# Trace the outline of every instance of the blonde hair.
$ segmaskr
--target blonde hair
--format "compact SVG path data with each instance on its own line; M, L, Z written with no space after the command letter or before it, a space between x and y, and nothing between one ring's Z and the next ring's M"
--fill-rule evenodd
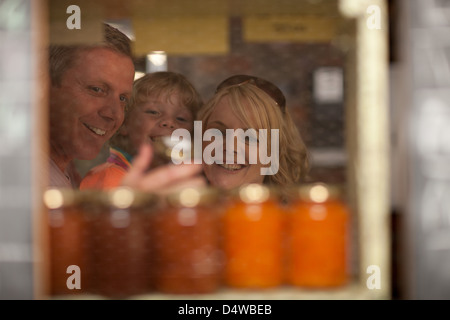
M167 71L161 71L147 74L134 82L133 91L128 108L130 110L141 103L146 102L149 96L163 97L167 99L175 92L179 94L181 102L185 107L187 107L194 117L195 118L198 111L203 104L203 100L198 92L189 80L183 75L179 73Z
M249 128L268 130L268 141L271 141L270 133L272 129L279 129L279 171L274 175L266 175L264 183L274 185L283 188L303 181L306 177L309 165L308 154L307 149L296 126L295 125L290 114L287 110L283 112L276 102L265 92L249 82L242 84L229 86L221 89L211 99L199 112L199 119L203 121L203 127L205 128L212 113L219 101L226 97L228 97L232 109L236 116Z
M125 112L125 118L122 126L126 125L130 114L136 106L146 102L149 96L161 98L169 100L173 93L179 93L180 101L190 112L195 120L198 110L204 105L201 96L192 84L186 77L179 73L167 71L161 71L147 74L134 82L132 94L130 101ZM110 146L119 148L133 156L136 151L130 144L128 137L121 134L120 128L109 141Z
M102 42L91 45L51 45L49 48L49 71L51 83L54 86L59 86L64 73L71 67L73 66L74 62L84 50L87 50L95 48L107 48L128 57L133 60L133 57L131 45L131 40L123 33L119 30L105 23L103 25L103 38Z

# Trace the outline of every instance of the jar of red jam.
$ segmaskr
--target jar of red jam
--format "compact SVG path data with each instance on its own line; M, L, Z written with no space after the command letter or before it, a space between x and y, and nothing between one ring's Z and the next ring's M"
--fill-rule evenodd
M225 281L228 286L240 288L268 288L277 286L282 283L283 271L283 239L284 215L275 192L266 186L257 184L251 184L242 187L231 197L230 203L223 218L225 263Z
M288 216L288 245L287 256L288 260L287 275L288 282L295 286L318 288L334 287L343 285L348 281L349 241L349 221L350 215L348 207L342 197L341 189L336 186L320 183L304 184L296 189L296 197L292 199Z
M71 189L57 189L54 188L46 190L43 197L44 204L48 210L49 242L50 295L54 296L61 295L86 293L90 291L89 274L89 231L88 220L81 205L82 201L82 192Z
M216 291L221 283L220 219L219 221L220 208L218 191L212 188L184 188L165 197L165 205L157 214L153 215L153 241L156 262L155 287L158 292L173 294L195 294L210 293Z
M92 225L91 248L93 264L94 285L98 294L108 297L117 298L124 298L134 295L144 294L152 290L152 278L153 274L151 244L151 216L156 210L159 201L156 195L134 191L123 187L107 191L102 191L97 199L90 201L89 211L93 221Z

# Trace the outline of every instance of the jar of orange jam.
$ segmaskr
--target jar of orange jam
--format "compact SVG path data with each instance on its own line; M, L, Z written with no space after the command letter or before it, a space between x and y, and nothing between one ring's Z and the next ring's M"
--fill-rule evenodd
M50 289L50 295L55 296L60 295L85 293L90 291L89 276L89 229L88 220L81 206L82 200L82 192L71 189L62 189L52 188L45 191L43 195L43 201L48 211L49 241L50 249L49 247Z
M158 205L158 197L153 194L140 192L124 187L120 187L106 191L102 191L96 198L91 199L90 206L86 208L92 218L92 225L91 248L93 271L93 281L96 289L96 293L106 297L117 298L125 298L150 292L152 288L152 254L150 245L151 241L151 217Z
M349 229L349 209L341 197L341 190L336 186L327 185L322 183L303 184L296 189L296 197L292 201L287 223L287 236L288 240L287 259L288 263L287 270L287 281L294 286L309 287L333 287L343 285L348 281Z
M277 286L282 283L282 259L283 223L284 215L274 191L263 185L257 184L249 184L238 189L231 196L229 205L223 217L224 252L226 261L224 274L226 285L237 288L268 288Z
M160 292L171 294L199 294L215 292L221 284L221 278L222 254L220 246L220 210L219 195L218 191L212 188L185 188L179 191L170 194L163 198L165 204L153 217L152 221L153 231L153 249L155 253L156 270L155 275L155 289Z

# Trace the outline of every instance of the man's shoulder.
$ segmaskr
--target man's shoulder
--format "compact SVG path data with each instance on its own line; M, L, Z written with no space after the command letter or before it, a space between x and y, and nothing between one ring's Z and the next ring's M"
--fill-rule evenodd
M50 159L49 166L49 186L55 188L74 188L74 187L70 178L66 173L60 170L54 161Z

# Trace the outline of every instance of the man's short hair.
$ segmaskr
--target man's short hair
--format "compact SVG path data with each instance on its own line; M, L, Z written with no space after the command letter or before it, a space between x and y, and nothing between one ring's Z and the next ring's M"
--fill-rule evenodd
M67 69L71 67L77 56L81 51L99 47L107 48L129 57L133 60L133 56L131 46L131 40L123 33L119 30L105 23L104 22L103 27L104 34L103 41L97 44L85 45L51 45L49 49L49 64L51 85L56 86L60 85L62 76Z

